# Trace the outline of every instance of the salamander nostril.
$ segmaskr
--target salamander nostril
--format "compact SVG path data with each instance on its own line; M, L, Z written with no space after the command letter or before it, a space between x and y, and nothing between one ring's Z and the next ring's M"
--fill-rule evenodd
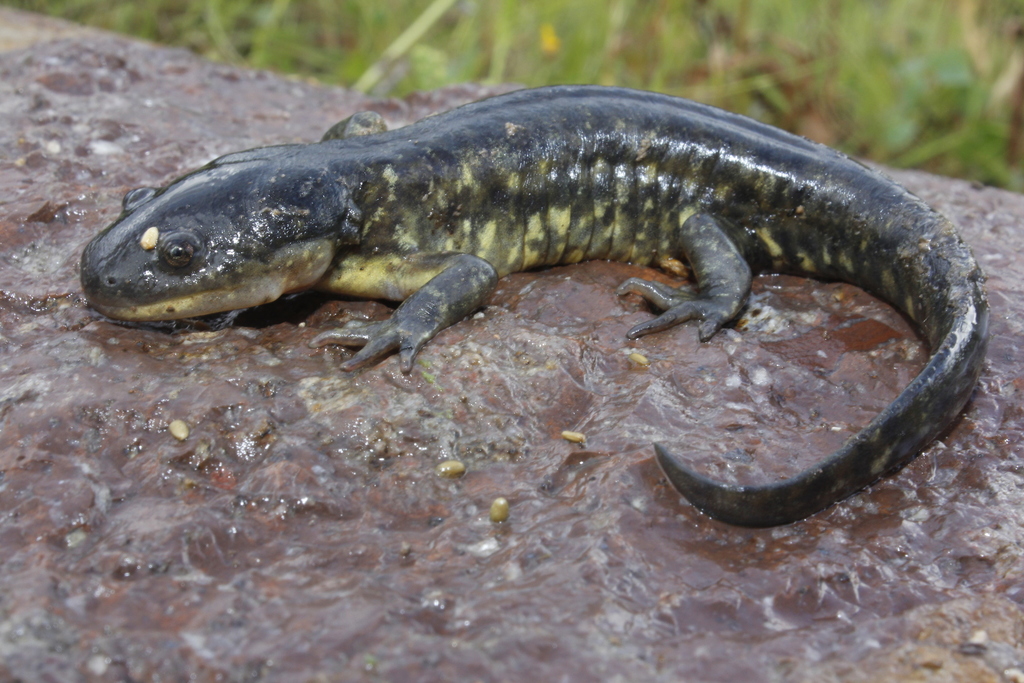
M112 276L108 276L106 279L106 284L110 286L117 284L117 280L116 278Z

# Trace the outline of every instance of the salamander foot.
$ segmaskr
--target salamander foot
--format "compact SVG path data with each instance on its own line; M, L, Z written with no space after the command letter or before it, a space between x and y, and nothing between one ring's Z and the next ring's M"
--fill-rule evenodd
M667 329L680 323L695 319L700 321L698 332L701 341L707 341L725 324L734 317L737 306L734 297L722 297L704 296L659 283L631 277L617 289L617 294L622 295L630 293L638 294L654 306L666 312L655 318L636 325L628 331L626 336L631 339Z
M401 369L406 373L410 373L416 355L422 347L434 335L425 330L403 329L402 323L393 317L383 321L365 321L357 320L349 321L338 329L325 331L309 342L310 347L319 347L332 344L363 347L351 358L341 364L341 370L349 372L369 364L398 349Z
M701 341L707 341L725 324L733 319L740 311L749 293L752 275L748 263L715 218L705 213L695 213L683 223L679 237L681 248L692 267L697 280L698 293L636 278L630 278L617 289L618 294L634 293L643 297L651 304L664 312L660 316L635 326L626 335L631 339L666 329L689 320L700 320L698 330Z

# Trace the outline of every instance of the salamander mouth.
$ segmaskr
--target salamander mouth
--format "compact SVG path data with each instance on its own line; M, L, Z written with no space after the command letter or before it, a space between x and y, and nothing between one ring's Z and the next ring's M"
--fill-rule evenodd
M282 281L269 282L265 279L258 288L249 287L239 290L223 289L211 290L196 294L171 298L152 303L107 303L86 294L91 307L105 316L112 319L135 322L176 320L260 305L274 301L285 292Z
M317 282L328 268L333 257L333 250L328 240L315 240L281 249L272 259L247 264L229 278L223 274L218 278L220 286L205 286L201 283L188 286L183 284L166 296L154 296L152 292L132 292L129 281L121 282L115 277L99 275L84 262L81 277L84 293L92 308L111 319L137 322L175 320L252 307L272 302L284 294L308 288Z

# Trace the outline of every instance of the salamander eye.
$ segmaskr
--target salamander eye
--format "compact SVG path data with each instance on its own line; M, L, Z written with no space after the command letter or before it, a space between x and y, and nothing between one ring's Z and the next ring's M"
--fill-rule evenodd
M132 190L125 194L122 204L125 211L131 211L154 196L158 190L151 187L141 187Z
M200 248L198 239L190 233L184 232L171 234L160 239L159 250L160 255L164 262L175 268L184 268L191 263L195 254Z

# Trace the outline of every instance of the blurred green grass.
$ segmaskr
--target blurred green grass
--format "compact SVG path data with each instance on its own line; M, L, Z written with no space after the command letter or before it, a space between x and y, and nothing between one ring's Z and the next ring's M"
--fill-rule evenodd
M127 4L94 0L5 0L6 4L194 50L210 58L314 78L319 81L363 88L377 94L397 94L463 81L516 82L531 86L558 83L600 83L650 89L697 99L768 122L872 160L1024 190L1021 140L1024 117L1024 0L458 0L134 0Z

